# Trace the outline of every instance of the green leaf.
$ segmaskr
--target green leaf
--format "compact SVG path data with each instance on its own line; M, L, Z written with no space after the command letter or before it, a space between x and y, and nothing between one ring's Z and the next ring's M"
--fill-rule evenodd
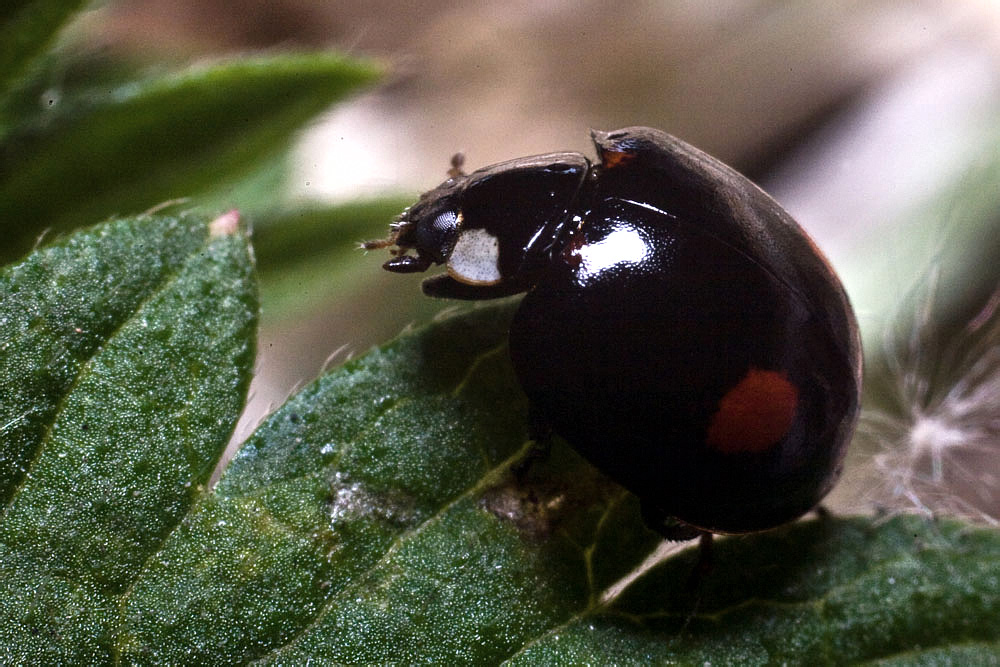
M0 274L0 383L4 388L0 412L0 641L4 663L49 662L106 662L120 633L119 602L201 492L232 431L245 399L255 349L256 297L248 246L232 212L211 224L200 218L145 217L116 221L73 236L37 252Z
M65 45L58 43L50 50L36 58L28 72L0 96L0 147L5 146L9 135L29 133L45 126L51 118L60 118L63 112L62 105L64 101L71 103L81 97L92 97L94 89L112 90L134 79L138 66L123 59L109 57L107 53L75 49L72 38L66 38Z
M589 611L533 641L515 656L514 664L632 663L681 664L850 664L877 659L903 664L994 664L1000 654L997 630L1000 625L1000 537L995 530L974 529L950 519L934 523L918 517L900 517L884 522L858 518L801 522L769 533L721 540L715 552L715 569L694 589L688 583L697 558L691 550L655 568L610 606Z
M151 258L167 254L174 269L155 269L123 253L138 242L111 243L114 253L83 253L83 265L115 277L118 261L153 274L151 296L134 298L123 323L111 323L75 373L40 383L39 401L54 408L37 425L43 446L20 480L0 529L1 642L7 662L110 662L134 664L353 663L418 662L493 664L509 659L526 663L702 663L832 663L888 658L900 661L986 659L996 655L1000 608L1000 534L947 521L824 518L759 535L718 540L714 570L692 588L695 557L690 549L644 573L618 597L605 599L608 590L642 563L660 541L642 525L638 502L557 441L548 459L534 462L526 434L527 406L507 358L506 333L516 300L439 320L343 366L303 389L264 423L235 457L214 492L197 492L232 424L248 367L245 304L237 297L218 301L206 246L175 230L175 242L143 240ZM18 321L15 331L55 331L57 353L70 343L77 319L60 315L39 321L31 307L14 304L3 322ZM183 328L196 321L199 345L172 346L173 337L149 333L144 321ZM95 279L84 312L106 312L104 302L120 292ZM58 302L65 293L48 273L25 292ZM190 304L165 321L141 315L165 302ZM180 391L208 374L229 378L211 392ZM43 352L17 367L63 368ZM185 277L203 280L177 300L166 297ZM81 239L102 238L93 232L33 255L23 267ZM215 401L227 401L223 424L213 421ZM143 372L156 358L169 361L155 373ZM44 349L46 337L15 346ZM156 408L148 414L135 408L147 400ZM195 306L216 294L211 310Z
M135 586L124 610L134 636L126 642L125 661L238 663L267 656L298 662L316 641L338 659L357 662L418 656L499 659L616 579L655 544L655 538L636 524L634 503L569 451L561 448L539 479L534 499L522 498L510 477L510 467L525 454L525 407L506 358L505 328L511 310L479 309L464 317L446 320L417 336L407 336L325 377L296 396L261 427L236 457L216 491L165 545L147 576ZM620 559L589 569L586 545L601 531L612 532ZM441 604L477 608L465 618L437 616ZM520 514L522 527L497 515ZM616 520L600 522L610 512Z
M86 0L5 0L0 6L0 97L26 72L34 59L43 54L54 39L59 29L82 7L86 4Z
M142 211L165 200L232 186L285 147L292 133L315 114L360 85L372 81L379 71L372 65L329 53L244 58L119 86L109 92L102 89L61 102L51 115L10 135L0 150L0 233L9 240L3 249L4 257L14 257L30 248L40 228L64 229L113 214Z
M254 241L255 251L262 271L280 271L283 267L316 256L325 256L332 252L347 254L357 250L361 239L387 235L390 223L407 206L412 203L414 197L386 198L333 205L312 204L297 208L279 210L269 215L260 216L255 222Z
M307 309L316 310L317 304L351 295L351 285L369 285L380 276L372 274L372 258L359 250L359 241L382 237L388 233L389 224L414 198L388 197L382 199L353 202L331 206L311 205L272 212L254 217L254 244L262 285L262 301L265 305L265 316L279 320Z

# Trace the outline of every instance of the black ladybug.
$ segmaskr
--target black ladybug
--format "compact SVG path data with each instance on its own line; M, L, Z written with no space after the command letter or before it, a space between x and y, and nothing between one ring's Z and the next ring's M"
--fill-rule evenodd
M601 162L570 152L519 158L464 175L455 163L447 181L424 195L393 224L389 239L364 244L368 248L397 246L384 268L397 272L424 271L433 264L446 264L447 272L424 281L423 292L436 297L483 300L527 291L510 325L510 353L516 374L537 416L585 457L640 498L649 524L670 538L684 538L706 533L741 533L767 529L793 520L816 506L837 480L858 414L862 355L856 322L842 285L811 239L777 203L740 173L658 129L634 127L610 132L591 132Z

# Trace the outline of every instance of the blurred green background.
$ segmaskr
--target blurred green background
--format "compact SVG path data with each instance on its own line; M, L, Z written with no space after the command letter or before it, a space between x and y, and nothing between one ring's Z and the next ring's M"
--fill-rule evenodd
M746 172L785 205L830 256L857 307L867 350L868 408L851 467L832 502L836 509L861 510L877 505L964 513L993 523L1000 514L1000 354L995 297L1000 279L1000 7L986 0L825 2L821 0L586 2L313 2L306 0L110 0L89 7L60 33L56 55L22 84L0 114L0 225L9 240L5 262L26 251L37 236L155 206L143 193L198 197L187 205L241 209L254 225L262 288L263 315L257 378L234 444L293 390L326 368L452 306L420 296L419 277L392 276L378 269L385 256L356 250L356 241L383 235L390 220L416 195L443 180L452 153L464 151L468 170L521 155L567 149L591 153L587 129L649 124L679 136ZM224 57L244 67L239 76L271 76L242 54L342 52L362 63L304 75L300 70L237 100L223 76L202 82L202 96L219 95L217 131L204 130L220 159L209 163L196 153L170 154L171 136L198 141L189 127L174 127L161 144L142 142L141 113L164 116L183 109L188 92L170 73ZM142 181L150 188L97 186L83 177L104 158L85 149L99 132L122 133L129 148L162 166ZM50 132L67 117L86 119L88 107L110 96L123 106L106 126L74 121L75 136ZM135 73L170 79L135 93ZM114 156L123 181L132 176L133 164ZM24 2L12 2L0 18L14 19ZM144 111L129 95L153 105Z

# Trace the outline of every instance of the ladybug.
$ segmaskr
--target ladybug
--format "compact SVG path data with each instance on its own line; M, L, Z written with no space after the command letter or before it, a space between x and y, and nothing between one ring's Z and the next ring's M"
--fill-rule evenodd
M670 539L761 531L789 522L816 507L837 480L858 417L862 353L856 321L843 287L821 252L784 209L746 177L697 149L657 129L632 127L609 132L591 131L599 160L593 163L580 153L564 152L515 159L464 174L457 158L447 179L397 218L387 239L364 243L365 249L393 247L384 269L407 274L444 263L446 271L422 282L426 295L459 299L489 299L525 292L509 327L509 352L516 374L536 418L641 500L646 523Z

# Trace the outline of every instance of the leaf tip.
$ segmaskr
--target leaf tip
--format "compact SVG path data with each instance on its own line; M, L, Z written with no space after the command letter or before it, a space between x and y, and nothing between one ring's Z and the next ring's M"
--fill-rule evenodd
M241 218L239 211L237 209L233 209L219 216L209 223L209 234L211 238L215 238L234 235L238 229Z

